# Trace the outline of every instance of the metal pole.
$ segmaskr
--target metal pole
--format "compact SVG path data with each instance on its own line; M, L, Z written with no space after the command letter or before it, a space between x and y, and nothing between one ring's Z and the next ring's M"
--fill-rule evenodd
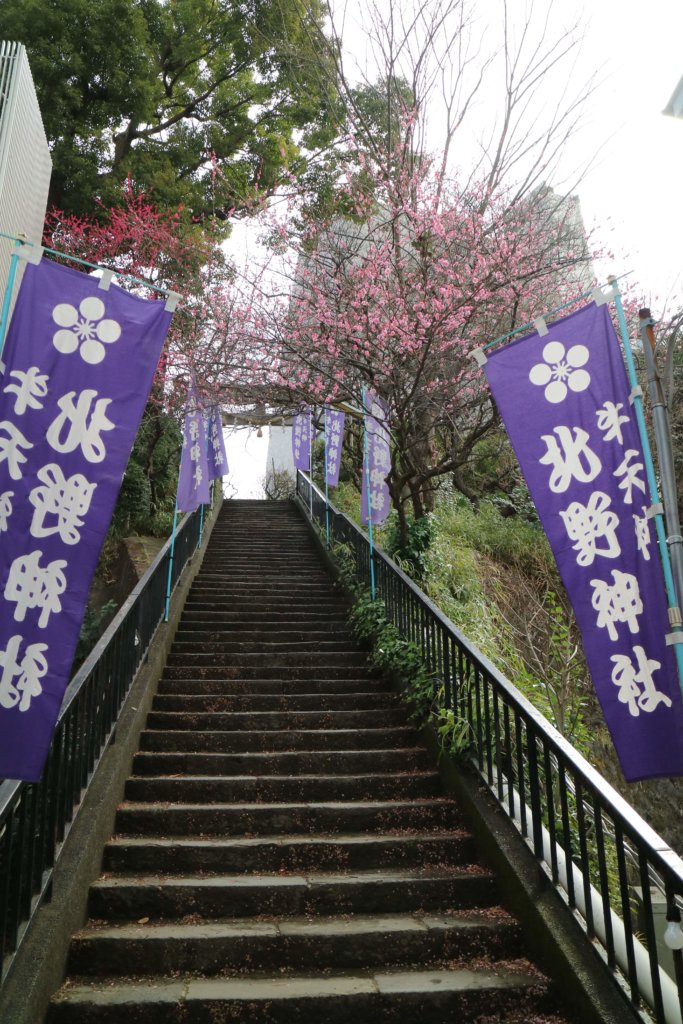
M373 602L376 596L375 585L373 532L370 479L369 470L369 451L367 427L367 418L366 397L365 386L362 389L362 400L364 435L364 459L365 477L367 501L369 548L370 576L371 584L371 595Z
M309 507L311 523L313 521L313 479L312 475L313 453L313 431L314 415L312 407L309 411L309 492L310 498Z
M328 407L324 406L324 468L325 490L325 515L326 537L326 546L329 550L330 544L329 515L329 497L328 474L328 431L327 427L328 413Z
M633 390L633 406L636 416L646 470L651 505L655 507L660 504L660 497L644 414L642 397L639 391L637 375L622 302L616 283L616 278L610 277L609 282L615 290L615 303L622 342L627 365L629 381ZM673 576L663 516L660 511L653 516L654 520L663 572L669 612L669 620L673 630L679 630L681 623L681 616ZM674 646L679 677L679 683L683 693L683 645L677 642Z
M15 241L15 249L10 258L10 263L7 282L4 294L1 312L0 313L0 359L1 359L8 326L10 305L17 272L19 259L17 250L24 244L18 237Z
M666 523L668 535L666 541L670 552L678 607L681 608L683 600L683 541L680 526L669 414L662 383L655 360L656 342L654 331L654 321L648 308L639 310L639 331L644 351L648 380L648 387L650 395Z
M200 511L200 521L198 542L197 547L201 547L203 535L204 513L205 504L201 502ZM209 445L210 441L209 434L209 429L207 428L205 422L205 446L206 466L208 471L209 461Z
M172 573L174 558L174 553L176 534L178 506L177 497L176 493L176 498L174 511L170 555L169 562L165 608L164 617L164 622L168 622L172 580Z

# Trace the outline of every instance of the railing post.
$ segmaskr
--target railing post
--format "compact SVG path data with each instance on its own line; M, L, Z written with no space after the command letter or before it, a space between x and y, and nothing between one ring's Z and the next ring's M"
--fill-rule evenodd
M368 519L369 557L369 565L371 592L373 602L376 597L374 563L374 551L371 494L369 467L369 448L367 430L367 421L366 392L363 386L362 391L363 425L364 429L364 472L366 484L367 511Z
M326 540L326 549L330 548L329 506L329 492L328 469L328 453L327 406L325 406L323 411L324 433L324 443L325 447L324 454L324 469L325 491L325 518Z
M171 545L169 555L169 560L166 592L164 614L164 622L168 622L169 616L170 600L172 588L172 577L177 527L178 504L176 495L173 519L171 541Z
M539 859L543 858L542 808L541 791L538 763L538 754L535 733L527 722L526 729L529 789L530 797L530 804L532 823L532 838L534 854Z

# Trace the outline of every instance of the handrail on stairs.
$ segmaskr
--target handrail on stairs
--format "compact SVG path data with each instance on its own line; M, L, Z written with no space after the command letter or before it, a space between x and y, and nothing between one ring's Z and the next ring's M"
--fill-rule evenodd
M659 929L655 910L683 906L683 861L629 804L385 553L374 547L375 590L389 620L404 637L417 645L433 678L433 697L437 705L453 712L469 728L469 761L520 833L567 906L641 1018L661 1024L683 1024L683 961L681 951L670 951L661 938L665 913L661 912ZM370 586L370 548L367 534L331 504L306 475L297 472L297 491L302 512L324 532L327 512L331 546L342 543L351 554L357 582Z
M82 804L83 796L104 753L112 741L122 706L164 617L171 545L169 539L115 616L105 632L71 680L64 697L42 779L36 784L8 780L0 781L0 986L5 978L30 923L41 904L49 899L54 870L65 840ZM203 506L186 516L176 531L170 583L174 589L200 541Z

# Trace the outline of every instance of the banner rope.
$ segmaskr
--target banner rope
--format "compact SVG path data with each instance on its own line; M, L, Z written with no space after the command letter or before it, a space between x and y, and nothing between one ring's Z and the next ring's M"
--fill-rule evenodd
M75 262L93 269L111 273L122 280L138 284L164 295L176 294L172 289L155 285L134 275L118 271L110 267L88 261L76 256L45 246L38 246L45 252ZM25 237L12 235L0 231L0 237L24 245L35 247L36 243L28 241Z
M538 330L538 325L539 321L545 321L547 317L552 316L570 307L576 303L584 300L588 298L594 297L595 289L591 289L580 294L559 306L549 310L529 323L522 325L484 345L479 351L485 351L502 342L507 340L524 331L530 331ZM617 282L630 275L633 271L628 271L616 277L610 277L610 283Z

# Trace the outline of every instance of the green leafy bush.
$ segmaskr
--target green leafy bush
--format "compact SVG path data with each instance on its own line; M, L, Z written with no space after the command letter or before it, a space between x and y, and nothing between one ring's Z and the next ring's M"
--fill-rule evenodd
M86 608L77 645L72 668L72 675L79 668L99 639L116 612L117 606L116 601L110 600L98 609L94 608L89 604Z
M392 513L385 535L385 543L387 552L397 561L401 568L417 582L422 582L427 572L427 554L435 537L435 526L433 514L428 514L418 520L412 519L408 520L406 539L402 542L399 528L398 517Z
M370 646L370 662L384 673L392 677L399 685L409 706L411 719L420 726L433 718L442 749L455 756L462 756L470 747L470 725L452 710L443 708L444 692L442 686L428 669L418 645L402 637L398 629L387 619L385 605L380 599L373 600L369 589L360 585L355 578L352 553L343 545L335 545L333 553L339 565L341 579L345 588L354 597L350 620L354 634Z

